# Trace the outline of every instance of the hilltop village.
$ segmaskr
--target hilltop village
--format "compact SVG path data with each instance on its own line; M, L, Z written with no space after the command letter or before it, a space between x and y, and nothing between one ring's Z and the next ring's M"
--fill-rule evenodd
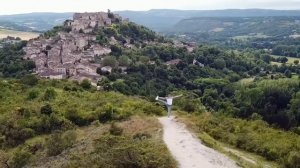
M87 34L97 28L110 25L118 20L121 21L121 17L114 15L114 18L110 18L108 13L100 12L98 13L75 13L72 20L66 21L64 26L70 27L71 31L69 32L60 31L57 36L47 38L41 37L29 41L25 50L26 54L25 58L28 58L34 60L36 67L36 72L42 77L54 79L62 79L68 77L74 78L75 79L88 78L94 81L98 80L100 76L96 73L97 69L101 65L91 63L94 59L95 56L104 56L110 53L111 49L105 46L94 44L90 45L92 41L96 41L96 36Z
M95 57L102 59L106 56L109 56L112 51L110 46L116 44L128 49L131 49L135 47L132 43L132 39L128 38L120 41L116 40L114 36L110 37L107 44L101 44L97 43L97 37L93 32L105 27L111 27L115 24L121 24L129 21L127 19L123 20L120 16L109 12L99 12L95 13L75 13L72 20L65 21L62 29L56 32L54 36L46 37L48 36L42 35L35 39L29 40L24 50L26 54L24 59L30 59L34 61L36 65L36 73L41 77L52 79L61 79L68 78L80 81L84 79L88 79L95 83L100 79L99 70L104 72L111 73L113 67L101 65L101 63L95 63ZM165 63L168 65L173 63L177 65L178 60ZM186 46L189 51L193 50L194 46ZM146 44L153 44L153 41L142 41ZM185 46L181 43L177 43L180 48ZM124 72L127 67L121 67Z

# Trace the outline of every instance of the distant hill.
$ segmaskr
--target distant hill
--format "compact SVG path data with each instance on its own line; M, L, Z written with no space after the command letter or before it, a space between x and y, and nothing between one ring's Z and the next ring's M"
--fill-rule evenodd
M225 44L226 46L243 47L241 48L253 47L259 49L274 49L278 45L295 45L299 44L300 36L300 16L270 16L266 17L202 17L186 19L181 20L171 28L164 32L166 35L188 41L204 43L214 43ZM293 55L288 54L288 56L292 56Z
M171 32L188 33L206 33L209 35L214 36L231 37L245 35L258 34L262 34L266 36L289 36L296 33L300 33L300 17L298 16L293 17L289 16L285 17L281 16L271 17L203 17L186 19L182 20L175 25L167 31Z
M199 17L256 17L279 16L300 16L300 11L296 10L276 10L254 9L239 9L217 10L172 10L158 9L160 10L138 11L122 11L118 12L122 17L126 17L139 24L144 25L156 31L163 32L168 31L170 27L171 27L177 23L181 20L190 18Z
M66 19L68 19L72 18L73 13L30 13L26 14L8 15L4 15L0 16L0 27L8 29L11 29L21 31L34 31L43 32L49 30L55 26L57 25L61 25Z
M184 19L199 17L255 17L278 16L300 16L300 11L296 10L276 10L254 9L248 9L242 10L238 9L218 10L181 10L159 9L153 9L155 10L143 11L115 11L119 14L124 18L128 18L135 23L143 25L148 27L154 30L159 32L163 32L167 31L177 23ZM63 21L71 18L73 13L31 13L27 14L9 15L0 16L0 26L6 28L24 31L46 31L57 25L62 24Z

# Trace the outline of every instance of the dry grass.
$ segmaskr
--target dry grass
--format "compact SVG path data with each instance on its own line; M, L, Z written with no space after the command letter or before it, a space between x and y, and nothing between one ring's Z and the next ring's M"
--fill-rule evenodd
M103 136L109 133L110 124L103 124L97 123L90 126L82 128L78 128L76 131L77 135L77 139L75 145L71 148L64 151L58 156L48 157L46 156L45 152L41 153L40 154L39 158L36 158L35 165L30 165L30 167L50 168L63 167L68 167L70 160L74 160L74 158L79 157L84 157L88 156L94 152L94 145L97 140ZM162 137L162 129L160 124L157 119L153 117L143 116L132 116L129 120L121 122L115 124L123 129L123 134L128 136L132 136L138 134L146 134L151 135L151 140L159 144L163 144Z
M194 114L177 113L177 117L179 121L183 122L187 127L197 135L199 139L201 139L204 144L221 152L228 156L237 162L239 166L244 167L251 168L264 167L268 168L275 167L273 168L279 167L276 163L268 161L267 161L262 157L255 154L251 153L241 150L229 145L216 140L205 132L202 132L199 128L199 116L193 115ZM205 121L209 121L204 118L208 118L207 119L212 117L211 113L205 113L200 116L202 117L201 118ZM201 127L205 127L206 123L201 123Z
M25 32L12 30L4 29L0 29L0 39L5 38L8 36L15 37L19 37L23 40L27 40L38 37L39 35L39 33L31 32Z
M256 78L252 77L250 78L246 78L242 79L239 81L242 85L246 85L251 84L254 80Z
M162 129L161 125L156 118L152 117L138 116L134 116L129 120L119 124L124 130L124 134L130 135L134 135L140 133L148 134L150 135L157 140L161 140L162 133Z

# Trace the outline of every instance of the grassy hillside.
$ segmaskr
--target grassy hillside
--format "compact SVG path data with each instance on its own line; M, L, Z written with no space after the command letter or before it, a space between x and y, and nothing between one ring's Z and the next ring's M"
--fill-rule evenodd
M286 132L279 129L274 129L260 119L254 117L250 120L244 120L218 115L214 115L210 113L203 113L199 115L189 115L189 116L181 114L179 118L189 126L192 130L196 132L200 139L201 139L209 146L221 151L238 160L243 167L282 167L293 168L299 166L300 154L300 136L291 132ZM250 154L255 153L261 155L266 159ZM237 150L239 149L243 149L243 151ZM224 145L223 143L231 145Z
M29 164L39 166L41 163L46 164L44 160L53 167L58 164L66 164L71 167L76 165L80 167L90 167L87 165L93 165L117 167L129 167L133 166L144 167L175 167L175 163L167 151L161 140L161 134L157 131L160 127L155 120L145 116L160 115L165 111L161 107L135 97L129 97L113 92L99 92L93 89L87 81L80 84L69 81L57 81L37 80L32 76L28 76L19 81L13 80L0 80L1 89L0 118L1 123L0 130L0 165L8 164L11 167L21 167ZM67 155L70 158L64 162L56 161ZM90 136L90 131L95 132L95 135ZM87 153L83 154L81 148L85 149ZM98 155L103 156L101 160L97 159ZM89 126L92 122L95 126ZM58 155L62 157L53 157Z

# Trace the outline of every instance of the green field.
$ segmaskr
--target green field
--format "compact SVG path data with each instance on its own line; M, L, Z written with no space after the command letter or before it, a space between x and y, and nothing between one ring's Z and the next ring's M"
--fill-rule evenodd
M38 37L39 35L39 33L31 32L25 32L12 30L4 29L0 28L0 39L5 38L8 36L16 37L20 37L23 40L27 40Z
M232 37L232 39L239 40L245 40L253 38L267 38L270 36L265 35L262 33L256 33L258 34L248 35L244 35L236 36Z
M299 60L300 62L300 58L290 57L286 57L288 60L287 64L289 64L293 65L295 60ZM275 62L271 62L272 66L273 65L277 64L275 65L281 65L282 63ZM273 58L283 57L285 56L271 55Z

